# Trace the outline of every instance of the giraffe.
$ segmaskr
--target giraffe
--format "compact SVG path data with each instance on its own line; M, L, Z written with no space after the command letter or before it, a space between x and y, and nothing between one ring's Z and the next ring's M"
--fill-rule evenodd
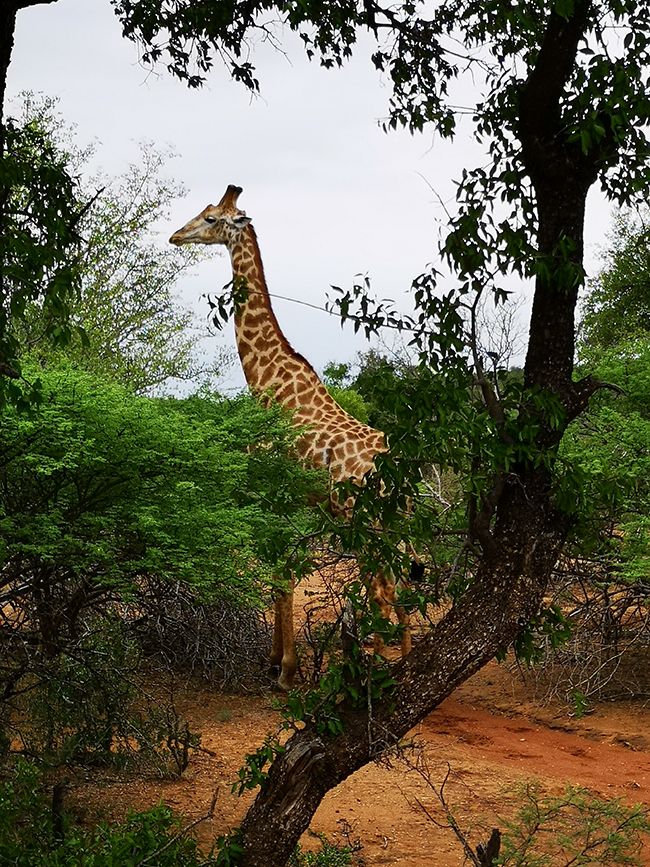
M234 285L245 284L248 296L235 318L236 342L245 377L251 392L263 398L269 395L292 411L294 423L304 429L296 446L302 460L316 467L326 468L332 483L353 480L360 484L365 474L374 468L375 456L387 450L384 434L360 422L342 409L333 399L309 362L292 348L280 328L272 308L255 231L248 216L236 206L242 188L230 184L218 205L208 205L201 213L172 235L170 242L179 246L185 244L224 244L230 253ZM274 633L270 662L281 669L277 687L286 692L292 688L297 666L293 620L293 583L276 597ZM395 583L391 575L378 574L373 577L371 586L384 618L389 619L396 598ZM402 655L410 652L411 642L408 614L396 605L396 612L402 627ZM340 504L332 494L328 508L339 514L350 506ZM375 650L380 653L384 645L380 636L375 636Z

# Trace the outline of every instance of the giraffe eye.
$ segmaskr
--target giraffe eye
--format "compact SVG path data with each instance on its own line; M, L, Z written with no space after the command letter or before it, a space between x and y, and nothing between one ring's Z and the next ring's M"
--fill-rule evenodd
M210 224L212 224L216 223L216 218L212 216L206 216L205 219L206 222Z

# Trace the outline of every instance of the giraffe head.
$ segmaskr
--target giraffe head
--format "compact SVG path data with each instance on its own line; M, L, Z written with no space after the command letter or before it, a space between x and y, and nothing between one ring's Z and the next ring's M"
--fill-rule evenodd
M252 220L243 212L236 207L236 202L243 189L239 187L230 184L219 204L215 206L209 205L197 216L171 236L170 242L178 246L191 243L206 244L224 244L229 247L235 238Z

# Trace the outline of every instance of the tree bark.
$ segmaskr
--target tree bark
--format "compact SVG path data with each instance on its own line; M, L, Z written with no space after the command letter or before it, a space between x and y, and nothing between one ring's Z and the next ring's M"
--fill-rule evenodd
M570 402L575 336L575 307L583 276L584 221L587 192L597 177L601 153L583 153L580 142L568 142L562 134L561 97L572 71L580 39L587 24L592 5L591 0L576 0L574 14L568 20L551 11L536 63L521 92L519 110L519 135L523 163L535 189L538 221L537 241L541 266L536 281L525 370L526 386L538 385L556 392L565 403Z

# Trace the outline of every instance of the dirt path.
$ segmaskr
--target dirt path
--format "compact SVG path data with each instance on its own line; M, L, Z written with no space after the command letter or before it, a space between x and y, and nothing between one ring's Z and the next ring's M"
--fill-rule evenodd
M581 720L570 719L566 708L540 707L527 702L521 680L502 666L489 665L421 723L412 733L404 755L411 764L426 770L435 787L451 772L444 793L473 846L488 837L492 827L502 825L500 817L513 813L513 796L503 793L519 780L537 778L545 791L559 795L567 782L587 787L601 798L620 798L650 806L650 719L642 707L605 705ZM123 815L129 807L141 809L163 801L190 821L206 812L215 790L219 790L214 818L198 827L198 839L207 849L217 836L238 823L251 800L250 793L238 798L229 791L246 754L261 744L266 733L277 728L278 716L268 698L232 697L212 694L207 687L194 685L179 698L179 711L189 720L193 730L202 732L202 748L180 780L88 783L78 788L74 798L102 808L110 816ZM463 851L445 822L437 797L419 771L396 759L392 764L372 764L360 770L325 798L313 820L311 831L342 839L347 834L361 842L366 865L402 864L414 867L451 867L463 864ZM313 848L316 842L306 834L303 845ZM650 867L650 851L642 862Z

